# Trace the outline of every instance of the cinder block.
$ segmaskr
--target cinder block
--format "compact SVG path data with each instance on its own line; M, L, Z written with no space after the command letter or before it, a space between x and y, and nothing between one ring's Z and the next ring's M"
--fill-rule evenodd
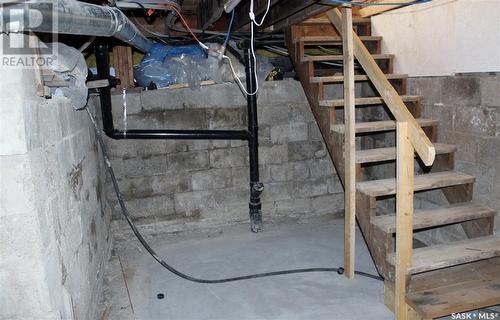
M493 106L500 107L500 75L494 76L487 76L481 77L480 81L481 91L481 105L486 106Z
M276 125L285 124L289 123L289 114L288 105L276 104L271 104L269 105L259 105L258 110L258 119L259 125L269 125L271 126Z
M421 100L423 104L432 105L436 103L442 103L443 77L418 77L416 78L408 78L407 82L408 84L408 95L417 95L421 96Z
M318 126L315 122L311 122L310 124L309 122L309 139L315 141L319 141L317 140L323 141L323 138L320 130Z
M326 194L328 195L323 195L311 198L312 211L316 214L333 214L341 212L344 210L344 199L343 194Z
M243 166L248 164L248 149L245 147L237 147L239 148L220 149L210 150L210 163L211 167L216 168L232 167L239 166Z
M330 157L322 157L324 158L315 159L311 159L307 161L310 171L312 179L313 178L326 177L334 175L336 175L336 172L332 161Z
M179 89L185 91L184 104L185 108L196 109L225 108L240 107L246 106L246 98L234 83L222 83L224 84L219 84L207 86L201 86L199 90L185 89Z
M275 206L276 214L280 215L303 214L310 213L311 209L311 198L294 198L296 199L279 200L275 202Z
M298 162L291 162L280 164L270 165L271 173L271 177L273 181L301 180L306 180L309 176L309 168L308 163L304 161Z
M315 120L312 112L308 104L309 103L301 103L299 104L290 104L288 105L289 111L289 117L291 122L315 122Z
M327 177L328 193L333 194L339 193L343 194L344 192L344 190L340 180L337 174L334 175L329 177Z
M239 204L244 207L248 208L249 194L249 189L244 187L237 186L235 187L222 189L214 190L214 196L217 207L223 208L229 205Z
M203 169L208 169L209 165L208 151L193 151L191 152L185 152L172 154L168 154L166 158L167 165L169 170L174 171L178 171L182 170L189 171Z
M460 132L450 131L440 131L438 141L446 143L453 144L457 146L457 150L455 154L455 158L459 160L467 161L472 162L478 162L478 144L474 143L476 139L474 135L469 134Z
M302 141L307 140L308 134L308 124L304 122L294 122L296 123L291 123L284 125L273 126L270 130L271 140L272 143L282 143L290 141Z
M470 141L470 143L476 144L478 148L478 155L477 160L478 158L479 163L489 166L494 166L499 164L500 156L500 139L497 137L478 137L476 136L474 141Z
M193 173L191 177L192 188L194 191L199 190L205 190L227 188L232 186L232 172L231 168L222 168L220 169L213 169L196 172Z
M209 129L244 129L246 126L246 113L244 108L239 108L209 109L207 117Z
M123 93L115 90L111 96L111 100L113 111L117 113L123 113L123 109L125 108L128 115L140 113L142 111L143 101L144 100L141 92L126 92L125 99ZM145 97L149 96L151 91L145 91ZM146 106L149 106L146 101Z
M288 161L288 155L289 153L287 144L283 144L281 145L265 146L259 147L259 160L260 164L277 164L282 163Z
M153 90L143 91L139 94L135 94L140 97L139 103L143 111L152 111L154 112L166 110L179 110L184 109L185 91L184 89L178 90L160 89L162 90Z
M294 189L293 191L294 197L304 198L307 197L312 197L327 194L328 192L328 187L327 178L318 178L318 179L302 181L296 181L294 184Z
M277 201L282 200L293 199L298 196L294 193L294 182L290 181L283 182L273 182L265 184L265 190L262 194L261 199L264 201Z
M177 206L174 207L174 201L172 195L166 195L164 196L158 196L143 198L137 198L131 199L126 201L127 208L130 214L134 219L143 218L151 218L164 219L177 213ZM114 215L114 219L121 218L120 208L117 202L114 202L113 209Z
M457 106L455 113L455 126L456 130L460 130L462 132L467 132L475 134L490 136L496 136L497 112L497 108L493 107L473 106L475 107L463 106Z
M164 173L168 171L170 166L166 165L172 161L167 162L167 158L164 156L150 156L149 158L141 157L137 157L112 161L112 163L115 169L117 176L122 177L137 177L150 175L154 175Z
M261 90L258 96L257 102L259 106L268 105L274 105L278 103L308 103L303 89L299 81L296 81L291 79L287 79L282 81L276 81L266 82L261 86Z
M320 157L325 155L326 149L324 145L323 141L300 141L296 142L288 142L288 158L290 161L294 161L310 159L316 157Z
M475 77L462 77L459 76L455 77L446 77L442 79L441 102L445 104L452 105L479 105L481 102L481 96L480 79Z
M190 216L201 216L205 213L213 212L218 208L216 204L214 195L212 191L195 191L197 192L178 193L174 195L175 202L175 206L176 214L180 214Z

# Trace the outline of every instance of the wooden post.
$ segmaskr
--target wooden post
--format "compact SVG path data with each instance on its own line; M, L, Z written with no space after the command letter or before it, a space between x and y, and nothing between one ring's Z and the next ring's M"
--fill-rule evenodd
M407 270L411 265L413 245L413 205L414 171L414 149L410 141L408 131L408 123L397 121L397 157L396 162L397 168L396 213L396 255L395 278L395 311L396 319L400 320L404 320L408 319L408 307L406 303L406 282L408 274Z
M354 278L355 260L355 227L356 223L355 210L355 191L356 179L355 146L355 88L354 65L353 40L352 11L351 7L346 6L342 8L342 29L343 51L344 96L344 112L345 130L344 134L345 186L345 220L344 243L344 266L346 278Z
M115 70L117 79L120 79L120 85L117 87L120 89L128 89L134 87L133 66L132 54L132 50L130 46L114 46L113 49L113 63Z

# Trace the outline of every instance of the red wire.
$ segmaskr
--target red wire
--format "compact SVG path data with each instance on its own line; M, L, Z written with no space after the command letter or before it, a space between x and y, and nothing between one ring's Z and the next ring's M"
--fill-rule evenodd
M181 13L174 7L171 8L177 13L177 14L180 18L182 22L192 36L197 42L201 43L201 42L196 36L191 29Z

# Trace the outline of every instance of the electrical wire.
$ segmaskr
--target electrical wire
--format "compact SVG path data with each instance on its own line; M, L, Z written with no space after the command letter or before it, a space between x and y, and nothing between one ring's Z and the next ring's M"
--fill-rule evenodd
M102 152L102 156L109 174L123 215L134 234L142 245L155 260L166 269L179 277L189 281L197 283L210 284L223 283L267 277L290 274L318 272L336 272L343 275L344 270L342 267L336 268L329 267L321 268L309 268L282 270L278 271L261 273L241 276L228 278L214 279L203 279L190 276L176 269L170 265L155 252L142 235L132 220L126 207L113 169L111 163L101 132L97 123L89 109L85 107L87 113L94 128L95 133ZM383 281L383 277L360 271L355 271L355 274L377 280Z
M231 12L231 17L227 32L226 37L224 41L223 47L226 48L229 40L231 36L231 32L234 19L235 15L235 13L234 8Z
M209 50L209 47L207 46L199 40L195 34L191 29L186 21L183 16L177 8L173 7L172 8L176 13L179 17L184 25L188 30L189 32L202 48L206 50Z

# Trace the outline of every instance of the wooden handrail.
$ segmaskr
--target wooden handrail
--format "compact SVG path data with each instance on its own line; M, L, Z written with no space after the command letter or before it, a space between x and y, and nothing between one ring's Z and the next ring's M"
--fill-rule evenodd
M354 33L353 35L354 55L365 71L367 75L398 122L408 122L408 132L409 138L413 147L426 166L430 166L434 162L435 156L435 149L432 143L424 132L408 109L399 95L387 79L384 74L358 36ZM338 9L334 9L326 12L329 19L336 29L342 34L342 15Z

